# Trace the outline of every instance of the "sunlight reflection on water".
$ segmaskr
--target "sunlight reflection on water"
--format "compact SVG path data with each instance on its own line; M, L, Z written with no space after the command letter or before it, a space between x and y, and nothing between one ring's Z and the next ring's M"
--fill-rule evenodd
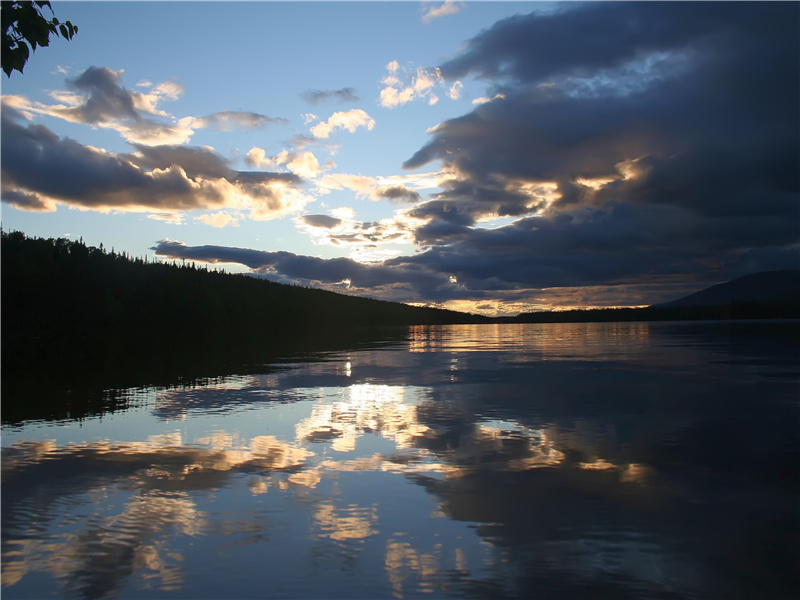
M797 441L797 336L777 336L755 326L720 330L698 324L636 324L467 326L411 329L408 344L326 355L265 374L223 377L183 388L129 390L137 408L80 421L3 426L2 583L6 597L290 597L294 598L456 596L509 597L746 597L757 589L763 597L790 597L797 583L782 565L796 559Z

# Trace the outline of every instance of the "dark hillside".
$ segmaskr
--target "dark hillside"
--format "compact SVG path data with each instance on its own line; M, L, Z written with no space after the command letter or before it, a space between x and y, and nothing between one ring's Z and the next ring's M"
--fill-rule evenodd
M486 318L452 311L417 307L343 295L316 289L289 286L246 276L209 271L190 265L178 266L147 262L64 239L27 238L23 233L2 233L2 348L3 380L18 370L45 364L55 368L108 369L123 364L156 364L162 361L170 363L195 357L212 357L222 360L243 360L250 351L280 353L283 349L352 335L354 329L365 327L484 322Z
M790 270L792 269L757 273L738 278L728 282L712 286L685 297L655 306L660 307L687 307L716 306L747 302L774 302L791 299L800 300L800 270Z

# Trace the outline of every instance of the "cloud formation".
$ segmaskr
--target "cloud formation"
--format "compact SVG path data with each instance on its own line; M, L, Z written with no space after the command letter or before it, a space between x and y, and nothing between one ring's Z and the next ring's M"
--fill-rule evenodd
M578 305L650 304L675 297L674 290L723 281L754 271L798 267L800 244L800 112L800 58L798 54L800 6L793 3L585 3L504 19L467 42L462 51L433 71L415 71L409 85L397 60L386 66L384 106L396 106L431 93L440 85L458 95L460 87L441 83L471 76L487 83L487 92L472 111L429 129L430 139L403 166L414 170L436 162L438 191L426 198L405 183L379 184L376 178L332 173L318 178L319 188L355 190L360 197L401 199L408 202L395 213L393 224L419 251L366 265L340 259L271 256L248 262L246 249L203 251L213 256L223 255L273 277L329 284L346 279L370 295L407 301L490 307L500 300L517 307L546 306L551 299ZM295 222L321 243L384 244L390 224L360 223L340 216L305 215ZM188 248L162 247L175 255L194 251Z
M4 103L9 102L28 119L37 114L50 116L71 122L115 130L128 140L135 143L152 144L168 143L173 144L186 143L191 137L193 130L185 124L181 124L169 119L169 115L159 107L162 102L179 98L184 92L183 86L172 82L164 82L154 86L148 83L146 93L129 90L121 85L123 70L114 71L106 67L91 66L77 77L65 79L67 90L50 92L51 96L58 104L47 104L29 101L22 97L3 98Z
M311 198L300 189L302 179L290 173L248 172L232 170L224 159L208 148L182 146L134 144L135 153L117 154L81 144L69 138L60 138L43 125L18 123L16 112L3 110L2 117L2 200L24 210L53 211L58 204L100 211L117 210L158 213L229 208L248 210L251 219L269 219L300 211Z
M288 283L306 282L325 287L349 281L353 290L367 290L387 293L393 288L400 288L412 293L421 293L451 284L449 278L432 272L411 267L377 264L364 264L348 258L325 259L299 255L284 251L270 252L219 246L188 246L176 241L162 240L151 248L159 257L192 260L214 264L225 263L238 263L247 266L256 274L267 276L271 279Z
M439 187L446 176L442 173L421 173L405 175L372 177L345 173L327 173L314 180L318 193L325 194L333 190L340 190L347 189L356 192L356 197L376 201L387 199L393 202L401 202L412 203L420 200L421 196L417 190Z
M230 131L234 129L259 129L271 124L285 124L289 122L283 118L275 118L265 115L253 112L241 111L221 111L206 116L198 117L187 117L179 121L183 124L194 129L205 128L215 128L224 131Z
M444 90L445 94L453 100L459 99L463 84L457 80L448 86L439 68L429 69L419 66L413 70L401 66L395 59L386 65L387 73L381 82L384 86L380 91L379 104L386 108L394 108L415 100L423 99L431 105L438 103L440 97L435 93L436 89Z
M298 230L310 237L313 243L349 249L351 258L361 263L372 263L400 255L404 249L406 251L415 243L413 234L415 222L401 213L394 217L368 222L356 221L352 212L338 209L333 216L318 214L304 215L295 218L295 224ZM402 250L396 247L398 245L406 246Z
M589 3L546 14L536 13L502 20L467 43L463 52L439 67L444 78L474 76L491 83L494 100L432 129L430 141L406 161L405 168L416 169L436 161L455 176L434 199L415 206L411 214L428 222L416 231L417 242L432 249L413 258L455 273L465 264L458 282L480 279L479 265L512 285L542 286L629 283L638 277L681 276L688 279L715 271L722 281L751 271L798 265L800 130L800 79L787 74L799 72L797 4ZM489 233L474 226L492 215L518 218L514 223Z
M353 109L349 111L342 111L333 113L327 121L323 121L311 127L310 132L314 137L326 139L336 129L345 129L353 134L359 127L363 127L369 130L373 130L376 121L367 113L362 109Z
M459 2L455 0L447 0L443 3L424 3L425 8L421 21L427 25L436 19L457 14L466 6L463 2Z
M248 166L256 168L276 168L277 166L284 165L292 172L303 178L314 179L321 171L321 167L318 160L311 151L291 152L284 150L275 156L267 156L264 149L258 147L254 147L250 149L245 157L245 161Z
M65 79L67 90L53 91L49 95L58 103L50 104L30 101L22 96L8 96L3 98L4 106L13 107L29 120L35 115L46 115L74 123L90 125L116 131L131 143L155 145L187 143L198 128L214 128L227 131L234 129L259 129L271 124L287 124L286 119L245 111L221 111L205 116L192 116L176 119L160 107L164 102L177 100L186 92L180 84L168 81L154 85L146 80L136 85L148 91L129 90L122 85L123 70L114 71L106 67L91 66L77 77Z
M302 98L311 105L318 105L333 99L340 104L357 102L361 99L355 93L355 88L347 87L337 90L310 90L301 94Z

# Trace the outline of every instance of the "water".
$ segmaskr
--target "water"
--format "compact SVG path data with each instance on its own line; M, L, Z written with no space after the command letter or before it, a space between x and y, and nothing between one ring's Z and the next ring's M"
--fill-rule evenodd
M190 387L117 390L128 399L128 409L80 421L30 422L2 428L2 593L4 598L408 598L420 597L543 598L794 598L800 596L798 490L800 359L798 323L719 323L486 325L411 328L408 342L319 355L312 361L276 365L257 375L217 377Z

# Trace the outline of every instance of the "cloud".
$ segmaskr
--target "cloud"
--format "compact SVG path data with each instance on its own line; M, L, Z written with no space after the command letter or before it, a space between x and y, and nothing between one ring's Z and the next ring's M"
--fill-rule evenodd
M421 197L419 193L405 186L399 185L377 189L377 196L391 200L400 200L413 203L421 200Z
M361 198L407 200L390 221L358 222L349 215L305 215L294 223L316 242L373 253L412 242L418 251L372 261L271 255L246 263L256 273L279 280L326 286L350 279L351 291L394 300L492 308L498 300L523 310L558 302L573 306L647 304L669 299L675 290L726 280L757 270L796 268L800 262L800 184L797 167L800 162L800 81L788 75L800 71L797 23L800 7L790 4L702 3L588 3L503 20L468 41L460 53L439 67L442 80L472 76L487 83L486 102L474 105L473 111L430 128L430 140L406 161L405 168L418 169L436 161L442 167L428 183L440 189L426 198L418 195L422 185L358 175L330 173L317 178L318 189L351 189ZM389 105L431 94L442 85L436 70L415 71L411 77L393 60L383 81ZM213 249L229 258L243 261L251 256L246 249ZM442 88L461 93L455 83Z
M420 293L451 285L449 278L423 269L387 266L380 264L363 264L348 258L325 259L299 255L285 251L271 252L221 246L189 246L177 241L162 240L151 248L158 256L177 260L181 259L212 263L238 263L249 267L254 273L264 275L276 280L286 282L307 282L331 289L338 289L338 284L345 280L351 280L350 290L355 293L369 289L386 294L395 288L407 289L409 293Z
M310 104L315 105L321 104L330 100L335 100L340 104L357 102L361 99L357 96L356 97L354 88L349 87L336 90L310 90L301 94L301 97Z
M430 140L403 164L413 170L436 161L453 176L431 200L416 205L407 213L426 222L415 231L417 243L428 249L412 259L458 275L458 282L477 289L492 276L512 286L630 285L641 278L683 277L685 281L713 272L720 281L752 271L798 265L800 130L800 79L786 75L799 71L797 5L618 3L586 3L550 13L518 16L501 21L467 42L463 51L440 67L444 78L475 76L491 84L491 96L502 100L479 104L472 112L432 127ZM478 224L494 217L517 219L511 224L488 232Z
M453 100L457 100L460 98L463 88L463 84L459 81L455 81L450 87L447 91L447 96Z
M503 98L507 97L503 93L499 93L490 98L488 97L480 97L473 100L472 103L474 105L484 104L492 101L505 99Z
M2 201L21 210L32 212L52 212L56 210L55 202L43 200L38 194L14 189L2 189Z
M311 227L328 229L332 229L341 226L343 222L342 219L337 218L325 215L305 215L297 218L297 220L302 223Z
M121 85L123 70L115 71L108 68L91 66L76 78L66 78L67 91L55 91L50 94L58 103L51 105L35 102L19 97L15 100L19 109L24 105L25 114L30 118L32 114L42 114L76 123L92 125L117 131L128 140L137 143L186 143L194 132L184 124L159 122L155 117L169 117L159 106L162 101L178 99L184 92L183 87L173 82L164 82L152 87L147 93L131 91Z
M310 128L311 134L317 138L328 138L331 132L336 129L345 129L351 133L355 132L357 128L362 127L372 130L376 122L363 109L354 109L349 111L336 112L326 121L324 121Z
M174 225L180 225L184 224L184 215L180 213L149 213L147 216L148 219L168 223Z
M244 160L248 166L259 168L267 167L274 168L280 165L284 165L292 172L302 177L312 179L316 177L321 171L319 161L311 151L291 152L284 150L276 156L267 156L265 150L257 147L252 147L248 152Z
M444 90L451 99L458 99L460 90L463 86L460 81L455 81L448 90L440 69L429 69L419 66L415 70L401 69L398 61L392 61L386 65L387 73L381 82L385 87L380 91L379 104L386 108L394 108L415 100L422 99L427 100L429 105L435 105L439 100L439 96L433 91L438 88ZM451 93L455 88L459 93Z
M2 125L2 200L25 210L53 210L57 204L86 209L104 211L113 210L158 213L229 208L249 211L250 218L264 220L300 211L312 198L300 190L301 178L289 173L245 172L232 170L226 161L209 149L196 147L134 145L134 154L116 154L81 144L69 138L61 138L42 125L31 124L26 127L15 121L4 109Z
M443 4L431 3L423 3L425 10L422 17L422 23L427 25L435 19L454 15L459 13L461 9L465 7L465 3L452 0L446 0Z
M299 231L310 236L314 244L332 246L349 249L351 258L364 262L374 262L390 256L398 256L402 250L386 247L400 245L411 246L414 241L413 231L414 225L412 220L400 214L394 217L371 222L363 222L355 220L352 214L346 215L339 211L335 216L321 215L305 215L295 218L295 223Z
M223 228L228 226L239 227L239 217L223 211L213 213L201 215L194 218L194 220L216 228Z
M67 90L54 90L49 94L58 104L34 103L19 95L8 100L4 97L3 102L19 110L29 121L36 114L50 116L72 122L115 130L131 143L155 145L188 143L196 129L211 127L227 131L237 128L246 129L257 129L272 124L286 124L287 120L253 112L239 111L221 111L205 116L175 119L159 107L163 102L177 100L185 93L183 86L174 82L164 82L154 85L148 81L142 81L136 86L147 90L146 92L132 91L122 86L122 70L114 71L108 68L91 66L76 78L66 80Z
M202 117L187 117L180 120L180 123L188 127L195 129L211 127L225 131L230 131L234 129L259 129L271 124L285 124L289 122L285 119L280 117L276 118L254 112L232 111L221 111Z
M442 180L446 178L446 174L433 172L394 176L385 176L373 177L343 173L327 173L319 177L315 182L318 192L324 194L334 190L348 189L356 192L357 198L368 199L378 201L385 199L412 203L421 200L418 190L439 187Z

